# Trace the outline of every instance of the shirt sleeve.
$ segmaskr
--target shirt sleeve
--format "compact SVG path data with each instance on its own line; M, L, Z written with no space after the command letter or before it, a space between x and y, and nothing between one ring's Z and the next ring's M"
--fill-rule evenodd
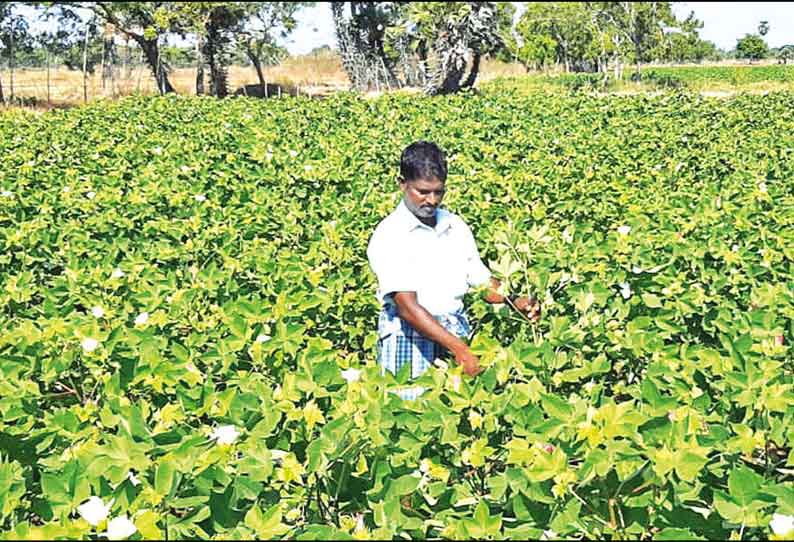
M481 259L471 230L465 224L464 233L464 248L466 256L467 268L467 282L470 288L488 283L491 277L491 272L484 264Z
M386 229L377 228L369 242L367 253L370 265L377 278L381 300L387 295L394 292L410 291L417 292L419 287L417 262L403 240L393 238Z

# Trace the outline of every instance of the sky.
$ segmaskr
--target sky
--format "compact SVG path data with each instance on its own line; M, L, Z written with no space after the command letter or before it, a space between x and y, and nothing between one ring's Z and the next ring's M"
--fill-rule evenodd
M714 42L720 49L729 50L735 47L737 39L748 33L756 33L760 21L767 20L771 28L765 38L770 47L778 47L788 44L794 44L794 2L673 2L673 10L678 19L683 19L693 10L696 17L704 23L704 27L700 30L700 35L703 39ZM328 3L319 2L312 8L306 9L298 15L299 25L290 37L290 42L285 44L291 54L304 54L321 45L328 44L335 48L335 41L330 7Z
M713 42L722 50L729 50L735 47L737 39L748 33L756 33L760 21L767 20L770 26L769 33L764 37L769 47L778 47L788 44L794 44L794 2L673 2L673 10L678 19L684 19L692 10L699 20L703 21L704 27L699 31L702 38ZM314 7L306 8L298 13L298 26L284 44L292 55L306 54L316 47L327 45L336 48L330 3L324 2L317 2Z

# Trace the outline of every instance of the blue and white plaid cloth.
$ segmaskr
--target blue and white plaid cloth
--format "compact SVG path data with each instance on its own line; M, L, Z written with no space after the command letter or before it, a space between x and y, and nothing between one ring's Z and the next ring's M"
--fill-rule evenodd
M419 378L445 351L442 346L424 337L406 322L399 318L396 306L388 298L380 313L378 336L378 357L382 373L388 371L395 374L409 362L411 366L411 378ZM445 329L461 338L467 338L470 332L470 326L463 311L433 316ZM396 392L402 399L411 400L415 399L425 390L421 385L402 389Z

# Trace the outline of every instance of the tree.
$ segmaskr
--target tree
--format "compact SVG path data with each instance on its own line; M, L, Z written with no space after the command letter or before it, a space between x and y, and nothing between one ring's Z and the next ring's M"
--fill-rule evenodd
M635 66L635 73L639 76L641 63L653 60L650 52L654 50L664 38L663 26L674 24L676 20L672 12L671 2L597 2L595 7L597 12L596 20L612 35L616 62L617 60L616 73L620 71L620 64L625 56L633 58ZM628 50L623 49L624 44L628 46Z
M736 51L739 58L743 58L751 61L763 59L768 55L768 47L765 41L758 34L746 34L745 36L737 41Z
M714 43L702 40L699 36L699 30L703 28L703 22L696 18L694 12L690 12L687 18L675 25L663 27L664 38L650 54L654 59L677 62L700 62L706 59L719 59L719 51Z
M295 29L297 22L295 17L298 11L304 8L313 6L315 2L255 2L256 7L252 9L250 20L237 31L237 47L242 50L251 62L256 71L262 90L266 93L266 83L262 67L277 64L288 55L286 49L276 44L276 38L285 38Z
M396 3L362 2L345 2L333 1L331 7L337 41L343 67L349 78L354 89L363 90L379 89L383 87L398 88L401 84L396 75L396 68L400 55L392 49L388 51L385 42L387 29L398 24L404 7Z
M558 45L556 41L547 35L539 34L530 34L522 38L521 44L516 43L512 46L516 60L523 65L526 70L544 68L556 60L556 53Z
M480 61L484 55L494 55L504 47L503 35L512 20L513 6L507 2L412 2L408 3L376 2L332 2L332 12L343 66L351 81L353 88L364 90L378 89L383 87L398 88L405 85L422 86L429 95L450 93L473 85L479 72Z
M30 52L33 47L33 40L28 31L30 27L24 17L14 12L14 2L1 2L0 7L0 59L7 59L9 70L10 96L14 98L14 74L16 62L15 57L20 52ZM0 102L4 103L5 99L1 79L0 82Z
M516 25L516 53L520 62L538 63L546 59L547 46L554 42L555 52L554 61L563 65L565 72L582 68L588 46L594 40L589 25L587 7L584 2L527 2L525 9Z
M174 19L171 15L181 2L33 2L48 8L71 12L73 16L81 19L74 11L80 9L93 13L104 24L111 24L122 34L135 41L139 45L154 76L159 91L164 94L175 91L168 78L167 67L162 61L160 49L160 37L170 30Z
M778 49L776 54L778 59L778 63L787 64L789 60L794 60L794 45L788 45L783 46Z
M421 48L427 59L424 63L427 67L426 73L425 94L432 95L452 93L464 88L472 87L477 77L482 56L497 51L505 46L505 39L500 33L500 20L504 20L504 12L509 9L505 3L483 2L410 2L406 8L408 36L417 49ZM468 67L469 75L464 79Z

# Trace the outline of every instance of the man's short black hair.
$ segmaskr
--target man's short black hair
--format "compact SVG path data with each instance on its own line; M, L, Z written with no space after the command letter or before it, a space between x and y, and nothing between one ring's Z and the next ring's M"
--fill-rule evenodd
M418 180L422 179L427 180L437 179L443 182L446 182L447 172L447 165L445 156L442 150L434 143L426 141L418 141L411 144L402 151L400 163L400 174L403 182Z

